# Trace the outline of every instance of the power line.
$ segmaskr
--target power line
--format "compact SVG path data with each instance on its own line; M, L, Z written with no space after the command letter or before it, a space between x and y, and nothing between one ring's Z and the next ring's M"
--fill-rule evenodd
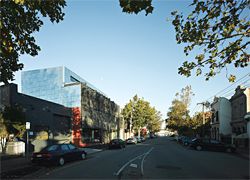
M237 83L241 81L248 76L250 76L250 73L247 73L247 74L239 79L235 82L229 86L216 93L216 94L207 99L206 101L208 101L215 96L216 96L226 90L231 87ZM249 80L248 78L247 80Z

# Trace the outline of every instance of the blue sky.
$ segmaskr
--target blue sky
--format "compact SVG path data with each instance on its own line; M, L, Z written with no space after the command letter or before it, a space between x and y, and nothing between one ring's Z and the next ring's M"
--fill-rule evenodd
M187 13L192 10L188 6L189 2L183 1L153 1L154 13L147 16L143 12L137 15L123 13L118 1L68 1L67 6L64 10L66 19L58 24L53 24L44 18L44 25L39 32L35 33L37 43L42 49L37 57L21 56L21 62L24 63L24 71L28 70L58 66L65 66L73 71L102 91L118 104L122 107L136 94L148 101L160 111L165 119L167 112L176 93L187 85L191 85L195 94L190 108L191 112L202 109L196 106L196 103L203 101L214 95L219 91L230 85L226 77L225 70L216 77L207 82L203 76L198 77L194 76L187 78L178 74L178 68L186 58L183 52L183 46L176 43L174 28L171 23L167 18L171 18L170 14L172 10L177 10ZM239 78L250 72L249 68L241 69L236 71L232 68L228 68ZM21 81L20 72L17 72L14 82L20 84Z

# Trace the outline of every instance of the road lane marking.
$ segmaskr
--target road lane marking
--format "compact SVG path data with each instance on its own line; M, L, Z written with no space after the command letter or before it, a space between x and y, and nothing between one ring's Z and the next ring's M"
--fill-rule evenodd
M148 156L150 152L155 148L153 146L148 152L144 154L141 164L141 173L142 177L144 174L144 170L143 167L144 169L143 163L144 165L144 161L146 157L147 156Z
M155 148L153 146L150 150L145 153L142 154L130 160L121 167L117 173L113 173L117 176L119 176L122 171L131 163L137 159L141 159L142 156L146 156ZM145 158L143 157L142 162L143 162ZM143 168L143 166L141 166L141 171Z
M114 174L117 176L121 175L120 174L126 166L138 158L144 155L143 153L142 155L140 155L132 159L126 163L121 167L117 173Z
M137 168L139 166L136 164L130 164L130 167Z

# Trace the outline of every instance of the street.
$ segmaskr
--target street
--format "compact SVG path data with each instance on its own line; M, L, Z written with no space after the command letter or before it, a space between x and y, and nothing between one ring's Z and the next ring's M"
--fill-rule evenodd
M143 143L135 145L128 145L123 149L118 149L106 150L89 156L87 160L69 163L62 167L51 168L38 178L47 179L65 179L63 178L69 179L76 178L87 179L91 178L98 179L159 179L187 178L210 179L249 179L249 160L239 157L235 154L229 154L222 152L198 151L187 148L181 145L167 137L158 137L160 138L150 139Z

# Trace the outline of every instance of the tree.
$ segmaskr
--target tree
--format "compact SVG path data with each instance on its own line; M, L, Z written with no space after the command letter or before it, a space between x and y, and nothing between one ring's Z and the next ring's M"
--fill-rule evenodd
M174 10L171 14L174 18L172 22L176 32L176 40L178 44L185 44L184 52L187 57L188 55L195 50L199 51L194 60L184 61L178 72L180 74L188 77L191 76L191 71L196 69L196 75L198 76L204 74L206 80L208 80L221 72L221 70L228 67L232 62L236 68L244 68L248 66L250 61L250 56L248 52L250 32L250 25L249 14L250 0L208 0L204 1L200 0L194 0L190 5L194 10L186 17ZM144 10L146 14L152 13L153 8L149 0L134 1L130 0L120 0L120 4L123 9L123 12L132 13L137 13ZM235 75L231 74L227 76L228 80L232 82L236 79ZM150 8L150 12L146 10Z
M160 131L160 125L161 115L159 111L157 111L154 107L150 109L150 114L151 114L149 118L149 120L147 126L147 127L149 131L154 133Z
M39 18L42 16L45 17L49 17L50 21L54 23L63 20L64 14L62 10L66 5L65 0L55 0L51 1L47 0L32 1L28 0L0 0L0 12L1 16L0 27L1 38L0 45L1 43L0 56L0 82L4 82L7 85L9 80L14 80L14 72L22 69L24 65L21 63L19 63L19 59L20 55L25 54L33 56L36 56L40 50L40 47L36 44L35 39L33 33L40 30L41 26L43 25L43 21Z
M152 0L120 0L120 5L123 11L124 12L129 13L133 13L137 14L142 11L145 11L146 15L147 15L153 11Z
M188 56L190 52L196 48L202 48L202 51L195 57L195 61L187 62L186 60L179 69L179 73L186 76L191 76L191 70L196 69L196 76L200 75L205 66L209 66L209 71L205 73L206 80L220 72L222 68L226 68L229 64L234 63L235 68L241 67L243 68L248 66L250 57L247 51L247 48L250 43L249 39L250 35L250 29L249 12L250 0L227 0L223 1L219 0L206 0L208 1L193 0L191 6L195 6L191 14L185 19L182 14L178 14L177 11L171 13L175 17L172 23L175 27L176 35L176 40L178 44L182 43L187 44L183 52ZM229 81L235 81L235 76L233 75L228 76Z
M171 129L176 130L179 132L177 133L182 133L188 129L189 127L190 117L188 107L191 101L191 99L194 94L193 94L191 86L187 86L184 88L182 88L180 93L176 93L175 99L172 101L172 105L167 113L168 118L167 119L167 127Z
M4 153L6 149L6 143L8 140L10 134L14 134L14 136L22 138L26 130L25 127L25 116L21 107L17 106L13 107L5 107L3 112L0 112L0 134L1 146Z
M203 112L196 112L194 116L190 119L190 126L192 129L193 133L192 133L193 135L198 134L201 136L205 136L205 135L209 136L210 134L210 124L211 116L211 112L204 112L205 116L205 124L203 124Z
M139 98L136 94L129 102L129 103L125 105L125 106L122 110L122 114L124 118L126 126L128 129L130 126L130 122L132 119L132 129L137 132L139 133L142 127L147 126L148 129L154 131L155 131L159 130L160 124L161 115L160 114L155 108L150 106L150 103L141 98Z
M1 112L0 114L0 141L2 152L5 153L6 149L6 141L8 137L8 133L6 125L4 122L3 114Z

